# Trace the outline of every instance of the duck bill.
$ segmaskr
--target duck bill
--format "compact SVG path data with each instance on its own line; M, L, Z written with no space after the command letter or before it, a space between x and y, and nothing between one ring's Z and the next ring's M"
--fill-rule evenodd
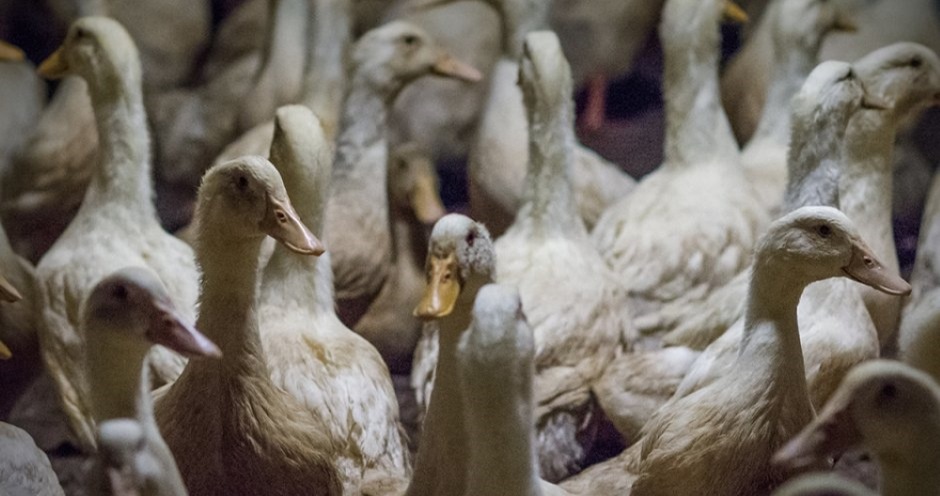
M442 201L432 178L428 177L422 177L417 179L409 199L411 207L418 221L425 225L431 226L446 214Z
M1 41L0 42L0 61L17 62L25 60L25 53L19 48L11 44Z
M281 201L268 196L266 213L261 225L262 230L277 241L292 251L299 254L317 256L322 255L325 251L324 245L303 223L289 201Z
M838 32L853 33L858 31L858 26L855 20L850 16L843 12L841 12L836 15L832 26L832 30Z
M793 470L803 469L828 462L830 457L844 452L861 442L861 436L848 413L848 404L840 404L838 398L833 398L824 410L822 414L801 431L798 435L783 446L774 456L772 462L777 466Z
M867 246L857 241L853 247L852 254L849 264L842 269L847 276L856 281L888 294L895 295L905 295L911 292L911 286L897 274L890 271L878 260Z
M736 3L730 0L725 0L723 6L723 15L725 20L733 23L744 24L749 21L749 17L745 10Z
M469 82L479 82L482 78L482 73L474 67L457 59L451 55L443 52L438 58L432 67L432 72L437 75Z
M39 67L38 70L39 75L47 79L59 79L67 75L69 68L67 63L63 55L63 49L60 47L42 62Z
M424 320L431 320L445 317L452 312L462 288L457 276L458 268L455 254L450 254L446 257L430 256L428 269L429 279L422 298L414 311L415 316Z
M15 302L22 299L21 293L4 277L0 274L0 300L8 302Z
M146 335L150 341L159 344L188 357L207 357L218 358L222 356L221 350L210 340L193 326L185 321L171 305L160 302L153 302L158 314L153 323L147 330Z
M11 358L12 357L12 353L10 349L8 348L6 344L1 341L0 342L0 360L7 360Z

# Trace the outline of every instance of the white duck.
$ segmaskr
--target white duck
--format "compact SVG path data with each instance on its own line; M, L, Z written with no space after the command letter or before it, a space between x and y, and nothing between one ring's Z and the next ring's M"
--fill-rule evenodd
M485 223L495 236L501 235L511 223L522 202L525 179L525 166L528 162L527 131L522 95L516 83L524 39L528 32L546 27L548 12L551 2L540 0L485 0L500 13L502 20L502 55L490 75L489 94L483 108L468 165L471 210L475 218ZM606 207L630 193L636 182L620 170L619 166L608 162L592 151L576 143L574 170L572 176L577 204L582 217L588 226L593 226ZM455 0L417 0L426 6L447 3Z
M848 218L832 207L803 207L773 222L756 249L740 353L730 371L718 380L688 396L675 396L645 425L639 442L617 457L584 471L561 485L574 492L592 491L602 495L629 492L634 495L661 494L696 495L759 494L784 481L785 472L771 467L771 455L813 418L814 412L806 386L797 320L797 305L804 288L812 282L834 277L850 277L889 291L902 292L910 288L898 275L884 273Z
M355 45L351 56L353 69L340 123L330 197L325 226L325 236L331 250L337 302L341 318L348 324L354 324L362 315L381 288L391 264L392 243L389 222L387 183L388 150L386 117L390 106L403 87L418 77L432 73L469 81L477 81L482 76L475 69L460 62L441 49L422 29L403 21L395 21L365 33Z
M195 329L174 305L162 283L152 271L137 267L129 267L117 271L98 282L91 291L82 307L81 326L87 349L86 364L94 419L97 424L113 419L130 418L138 422L143 432L142 448L158 465L164 480L173 495L186 492L172 455L161 436L154 419L149 373L145 360L152 345L159 343L187 356L219 357L220 351L215 345Z
M412 313L423 293L425 284L424 263L427 253L427 239L431 226L447 213L438 192L438 179L433 161L424 150L412 142L395 147L390 158L388 184L390 217L393 242L392 266L382 288L354 329L377 348L393 373L406 373L410 370L416 345L421 335L422 324Z
M840 454L847 449L860 445L872 452L881 469L881 494L885 496L940 495L940 455L936 448L940 443L940 388L930 376L898 362L883 360L875 360L860 365L850 372L817 418L776 454L775 461L782 466L798 466Z
M174 483L174 477L168 477L159 461L147 447L145 430L138 421L126 418L103 421L98 425L96 438L99 449L92 468L88 488L90 494L113 496L184 496L188 494L184 486Z
M196 220L199 229L196 252L203 274L197 327L223 350L222 361L190 361L178 380L164 389L155 401L155 415L161 431L176 459L185 484L192 495L262 494L281 495L309 494L324 495L341 494L342 486L334 455L338 449L326 433L326 426L312 417L296 400L273 383L259 335L258 306L258 256L266 233L299 254L322 255L323 247L298 218L275 167L263 158L249 156L214 167L205 176L198 196Z
M278 245L264 270L259 311L263 344L273 383L283 389L327 427L326 433L339 449L334 455L347 494L356 492L364 479L374 477L370 472L389 477L405 479L411 474L407 448L402 435L395 393L387 367L374 347L345 326L335 314L329 255L313 258L293 253L290 248ZM296 208L300 219L316 235L321 232L332 170L332 150L314 114L306 106L294 105L277 109L271 159L287 185L288 196L305 200Z
M129 265L149 267L156 272L168 289L177 308L188 318L193 315L198 288L198 278L192 251L187 245L163 231L157 219L151 199L149 139L141 94L140 66L133 41L117 22L104 17L86 17L74 22L62 47L41 65L40 72L50 78L72 73L83 77L87 82L101 139L97 164L81 207L74 220L36 267L43 295L43 307L39 332L41 350L46 368L55 381L71 427L84 449L94 448L94 433L91 427L86 375L81 366L84 349L84 337L78 327L79 307L94 284L105 275ZM172 381L183 368L182 357L159 348L150 357L158 381Z
M465 496L476 496L505 494L532 496L543 494L556 495L568 494L556 486L542 481L539 477L534 415L533 384L536 345L524 314L522 301L517 291L505 285L490 284L481 288L473 305L473 323L459 340L456 359L465 411L465 429L470 443Z
M414 313L420 318L438 321L427 324L415 355L415 364L412 371L412 382L420 405L423 400L427 408L412 479L405 495L410 496L445 496L465 494L469 444L464 422L465 408L460 389L456 358L458 342L470 323L472 305L481 287L492 281L495 274L495 252L487 229L481 224L459 214L449 214L436 222L430 238L426 265L427 283L426 290ZM429 377L433 377L434 392L423 389Z
M821 65L812 73L794 101L792 113L793 129L790 156L790 181L785 208L790 209L808 205L845 205L855 217L872 223L871 214L857 208L861 202L846 202L846 196L860 195L844 187L851 168L856 166L848 157L850 147L848 130L856 118L866 113L888 111L866 94L853 69L845 63L828 62ZM815 283L806 288L799 306L800 330L807 382L812 402L817 408L822 406L851 367L862 361L879 356L879 343L875 327L864 305L858 284L842 279ZM740 319L720 338L707 348L679 387L677 395L685 395L726 374L737 354L743 323ZM890 265L879 268L893 274Z
M657 334L662 323L658 314L664 304L692 305L745 269L758 231L767 223L767 215L747 181L740 163L739 153L718 96L717 66L720 39L719 24L723 16L744 17L739 8L723 0L669 0L665 5L660 33L665 59L664 92L666 111L665 161L659 169L644 178L631 195L607 208L592 233L595 244L608 264L629 291L636 325L641 332L652 335L652 346L657 346Z
M598 413L588 387L600 374L603 367L619 354L622 345L633 341L632 330L624 304L626 295L594 248L578 213L571 181L575 156L574 115L570 72L557 37L551 31L532 31L526 37L520 67L519 79L529 125L529 163L522 202L515 221L496 243L498 282L518 287L535 335L537 345L535 389L539 455L542 477L555 482L579 470L590 449Z

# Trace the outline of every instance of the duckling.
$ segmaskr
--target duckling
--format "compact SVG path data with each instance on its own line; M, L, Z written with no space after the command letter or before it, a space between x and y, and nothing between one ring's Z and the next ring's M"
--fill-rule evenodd
M495 251L488 231L484 225L460 214L447 214L436 223L431 233L426 264L427 285L421 300L415 310L415 315L430 322L425 328L417 349L411 379L419 405L427 405L422 434L417 453L414 470L406 495L432 495L443 496L465 494L470 444L465 426L465 408L460 389L456 358L459 340L470 324L472 306L480 288L493 281L496 270ZM427 378L433 378L433 391L429 390L432 382Z
M771 466L772 453L813 419L814 413L806 385L797 320L797 306L804 289L812 282L835 277L848 277L889 292L904 293L911 287L896 274L884 272L852 223L842 212L830 207L803 207L773 222L756 247L740 351L731 369L717 380L687 396L675 395L644 427L639 441L616 458L592 467L562 484L563 489L578 493L589 489L602 495L629 490L632 495L663 494L757 494L785 481L786 471Z
M334 455L336 464L341 471L345 493L355 493L365 479L380 476L406 480L410 473L408 454L402 434L394 388L387 368L375 348L344 325L335 315L329 255L314 258L295 254L289 248L278 245L263 272L259 313L262 341L274 384L286 391L314 417L327 426L326 434L339 449ZM271 158L285 182L288 196L306 199L297 209L299 217L317 235L322 230L324 209L328 196L332 163L332 151L313 112L305 106L293 105L277 109Z
M334 458L339 449L328 436L326 426L272 381L259 333L258 258L265 233L298 254L316 256L325 252L322 243L305 227L291 205L282 180L274 166L262 157L248 156L213 167L203 179L198 198L196 220L198 228L196 256L203 273L197 327L222 350L223 358L215 362L191 360L178 380L158 393L154 406L156 421L176 460L186 486L192 495L258 494L285 495L306 494L341 495L342 483Z
M89 389L95 422L99 424L113 419L130 418L139 423L143 433L141 449L153 460L162 475L162 484L169 486L173 494L185 494L185 489L172 455L161 437L153 416L149 372L144 360L153 344L161 344L186 356L199 357L218 357L220 352L216 345L194 328L174 305L158 277L150 270L139 267L127 267L105 277L94 286L83 305L81 317L81 328L86 340L87 352L85 364L89 380Z
M550 481L557 481L579 470L590 450L598 412L588 387L625 344L634 341L628 313L624 309L626 294L594 248L578 212L571 181L574 159L573 104L570 72L557 37L550 31L532 31L525 38L519 78L529 124L529 162L523 201L515 221L496 243L498 281L518 287L531 323L537 345L535 391L541 476Z
M438 180L433 161L422 147L411 141L394 148L389 165L388 190L393 245L392 266L382 288L354 329L377 348L393 373L406 373L410 370L415 348L421 335L421 322L413 314L412 310L419 301L424 290L424 262L426 255L429 227L446 214L439 192Z
M517 495L568 494L558 487L540 480L538 472L538 457L535 439L533 388L535 345L531 328L527 324L521 299L517 291L505 285L489 284L481 288L473 305L473 322L458 342L457 368L466 411L465 429L471 443L465 495L486 495L509 494Z
M420 76L432 73L472 82L482 78L477 70L457 60L441 49L423 30L404 21L394 21L364 34L353 48L352 59L353 69L340 123L329 204L326 217L325 236L331 248L336 296L340 316L347 325L355 325L380 290L391 266L392 243L388 213L386 116L390 106L403 87Z
M774 460L779 466L801 466L839 454L849 448L860 445L872 452L881 469L881 494L887 496L940 494L940 456L935 448L940 442L940 388L932 378L924 373L898 362L885 360L873 360L857 366L847 375L830 401L815 420L808 425L775 455Z
M643 333L640 348L657 348L664 321L659 314L665 305L694 305L716 288L725 284L747 267L750 250L760 229L767 224L768 217L747 180L741 167L739 153L717 93L717 67L720 36L718 26L723 16L743 18L741 9L723 0L668 0L664 8L660 32L665 58L664 94L666 106L665 160L661 167L642 179L635 191L606 210L592 232L594 244L629 292L634 324Z
M84 352L84 337L78 325L79 307L95 283L103 276L129 265L148 267L156 272L169 291L177 308L187 317L193 316L198 286L198 277L192 250L184 243L165 232L159 224L151 198L149 139L141 93L141 71L136 49L128 34L116 21L102 17L84 17L73 24L63 45L40 66L40 73L48 77L77 74L87 81L101 140L98 161L80 209L67 229L38 263L37 273L42 295L42 307L39 337L44 364L54 380L70 425L83 449L93 451L94 432L91 426L87 376L81 365ZM158 384L175 379L185 363L181 356L157 347L150 357Z

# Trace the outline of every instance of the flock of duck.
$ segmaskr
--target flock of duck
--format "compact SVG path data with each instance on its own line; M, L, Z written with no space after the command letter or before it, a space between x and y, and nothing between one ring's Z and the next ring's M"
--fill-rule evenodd
M0 494L9 495L568 495L940 495L940 178L927 201L912 283L901 278L891 223L895 137L928 107L940 104L940 57L912 41L883 44L851 63L819 59L829 33L856 29L853 9L870 8L831 0L770 0L750 43L727 69L739 81L754 80L737 107L719 74L723 21L743 22L748 14L729 0L625 0L606 16L603 2L571 2L566 11L542 0L485 0L492 21L468 47L489 47L490 61L465 63L416 22L396 19L354 36L359 1L346 0L250 1L219 29L202 65L203 83L158 91L181 73L172 54L192 56L193 48L154 50L154 39L107 1L81 1L61 46L38 66L39 76L62 80L47 106L30 64L13 45L0 44L0 83L16 100L3 106L2 202L4 229L0 233L0 410L0 441ZM603 126L605 81L631 64L647 35L658 25L663 55L664 148L662 165L638 181L578 141L573 90L587 84L586 128ZM468 158L469 216L444 210L431 150L457 140ZM427 15L454 0L409 0L401 9ZM585 26L607 29L572 53L568 41ZM413 390L418 418L403 418L398 397L402 388ZM408 92L419 86L449 98L430 105ZM245 47L262 30L261 50L246 57ZM62 458L80 459L80 470L62 470ZM616 455L598 456L611 442L626 447ZM436 87L424 83L433 75L451 80ZM403 143L402 128L423 135ZM419 119L441 123L439 136ZM411 375L407 387L392 378Z

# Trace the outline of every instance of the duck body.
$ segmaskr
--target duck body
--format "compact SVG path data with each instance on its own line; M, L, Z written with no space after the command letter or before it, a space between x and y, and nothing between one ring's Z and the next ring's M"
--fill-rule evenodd
M374 347L340 322L333 309L332 282L329 255L324 255L316 259L288 252L286 248L277 247L265 270L259 315L262 322L262 341L274 384L284 390L328 428L327 434L338 449L335 454L347 493L355 493L370 472L379 472L384 476L405 479L410 473L410 465L398 418L398 408L388 369ZM332 151L312 111L302 106L287 106L277 110L272 158L289 185L287 194L307 200L298 210L300 215L316 232L322 228L323 208L327 201Z
M77 326L80 305L95 282L113 271L131 265L148 267L156 272L174 297L174 304L188 315L192 316L198 290L195 264L190 247L162 230L151 202L149 143L140 88L140 69L133 43L117 22L105 18L89 17L75 22L61 54L46 66L50 71L74 69L87 79L99 132L103 136L97 169L76 216L36 268L43 294L43 305L40 330L40 344L46 368L55 381L71 426L85 448L94 446L87 399L87 378L81 367L84 339ZM164 382L175 379L185 363L178 355L157 351L153 363L158 379ZM92 69L72 51L88 43L92 35L100 40L103 50L90 55L105 61Z
M62 496L64 493L46 455L36 445L32 438L24 431L10 424L0 423L0 449L4 454L0 468L0 491L11 496Z

